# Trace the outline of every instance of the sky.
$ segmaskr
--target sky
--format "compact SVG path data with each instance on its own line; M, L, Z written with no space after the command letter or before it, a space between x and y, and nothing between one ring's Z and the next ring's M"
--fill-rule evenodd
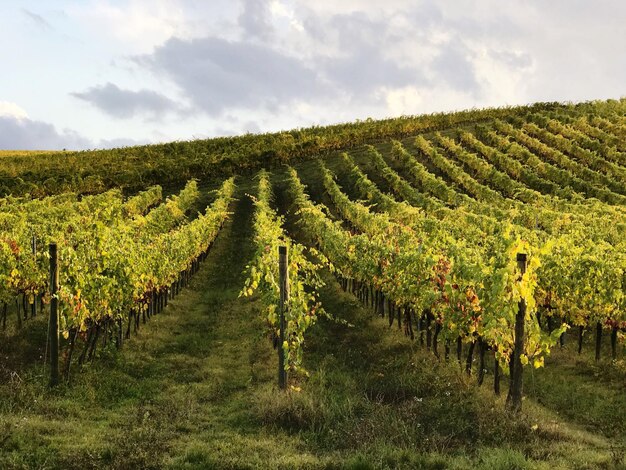
M622 0L312 0L32 0L0 2L0 149L91 149L272 131L366 119L545 101L578 101L626 97L626 2Z

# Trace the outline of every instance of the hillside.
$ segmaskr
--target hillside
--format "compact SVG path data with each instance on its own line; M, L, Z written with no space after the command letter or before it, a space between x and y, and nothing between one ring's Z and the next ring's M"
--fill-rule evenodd
M626 468L626 294L626 100L572 104L552 103L355 123L285 132L101 151L4 156L0 174L5 195L0 204L0 462L2 468L564 468ZM58 299L60 385L50 388L48 320ZM284 342L280 340L279 245L289 252ZM59 249L59 290L51 296L49 242ZM286 391L277 386L277 355L283 358L288 374Z
M495 119L523 119L527 114L544 111L574 118L588 115L599 116L623 113L625 101L592 102L570 105L555 103L541 103L529 106L509 107L397 118L377 121L371 120L324 127L315 127L270 134L249 134L242 136L95 151L38 153L35 160L28 155L4 156L0 174L0 195L7 194L19 195L30 193L38 197L64 191L76 191L82 193L92 193L113 187L120 187L135 191L153 184L167 185L180 185L192 177L208 178L229 176L233 174L252 171L261 167L270 167L339 150L352 148L393 138L400 138L425 132L450 129L479 122L487 123Z

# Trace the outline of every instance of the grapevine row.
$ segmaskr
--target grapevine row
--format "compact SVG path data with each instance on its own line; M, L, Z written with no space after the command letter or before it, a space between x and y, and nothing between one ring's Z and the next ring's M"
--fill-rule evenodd
M269 174L263 169L257 176L258 182L257 197L252 197L255 207L253 226L256 251L251 262L247 267L247 278L240 296L250 296L259 291L266 309L262 315L275 345L284 355L286 369L300 370L302 366L303 345L306 331L316 322L319 315L323 314L317 291L324 284L318 272L321 265L310 260L311 257L319 258L320 254L293 241L284 231L282 218L271 208L272 192ZM286 247L288 255L288 274L289 294L284 315L286 325L283 344L278 344L280 323L279 312L281 295L279 281L279 247Z

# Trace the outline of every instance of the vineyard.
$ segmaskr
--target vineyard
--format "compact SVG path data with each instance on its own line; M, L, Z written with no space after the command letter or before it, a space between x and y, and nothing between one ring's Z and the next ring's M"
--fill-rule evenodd
M277 467L342 468L377 461L373 468L624 468L626 461L626 100L572 104L550 103L373 121L268 134L102 151L0 154L0 382L0 467L101 467L255 467L269 455L277 457ZM124 436L155 441L160 451L133 456ZM97 409L111 436L101 441L83 422ZM56 440L44 417L56 422L66 417L75 424ZM79 434L85 445L97 448L90 461L70 447ZM128 405L131 410L107 420L112 409ZM50 447L50 456L34 452L38 442Z

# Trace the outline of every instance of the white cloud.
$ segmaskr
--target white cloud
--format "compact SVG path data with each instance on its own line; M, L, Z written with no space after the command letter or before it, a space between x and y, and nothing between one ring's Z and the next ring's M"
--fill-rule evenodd
M483 97L485 105L496 106L514 104L523 104L528 96L528 81L535 72L535 67L533 61L528 55L514 51L505 52L483 49L474 58L474 64L477 80L484 84L484 88L490 95Z
M86 25L92 25L95 33L108 36L129 46L129 52L149 51L154 46L162 43L172 36L185 34L186 28L186 17L185 12L178 2L171 0L130 0L124 4L107 0L92 0L69 8L69 14Z
M299 6L303 6L321 15L326 15L347 14L366 11L378 16L383 13L395 10L408 10L416 5L423 2L417 2L414 0L386 0L382 2L378 0L318 0L311 2L304 0L291 2Z
M28 118L28 115L26 111L16 104L11 102L5 101L0 101L0 117L14 118L19 120Z
M423 99L418 89L413 86L409 86L405 87L389 89L384 91L387 108L391 115L399 116L400 115L408 115L418 113L423 103Z
M294 10L294 9L279 0L272 0L269 6L270 11L275 18L279 20L284 19L286 20L291 28L300 33L304 32L305 28L300 19L298 19Z

